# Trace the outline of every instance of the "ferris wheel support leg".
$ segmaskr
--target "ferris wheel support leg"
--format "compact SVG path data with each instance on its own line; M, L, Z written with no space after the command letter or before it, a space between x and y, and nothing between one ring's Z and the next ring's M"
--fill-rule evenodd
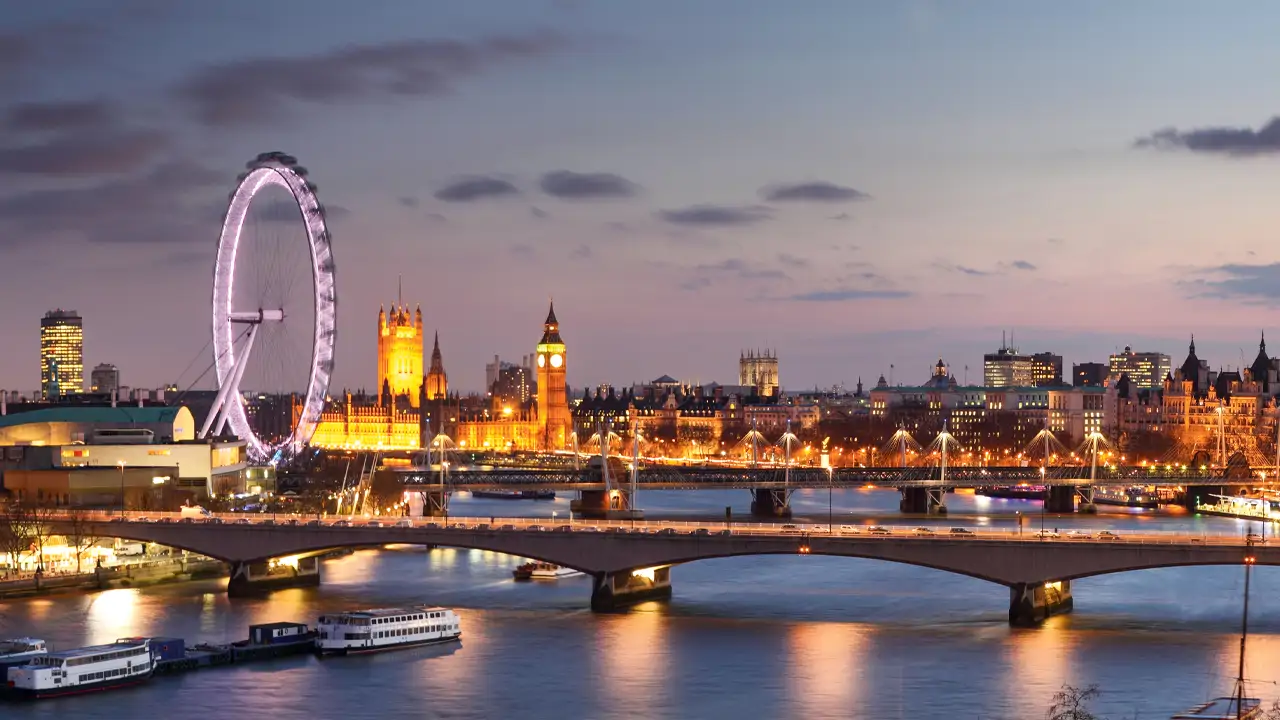
M238 401L239 385L247 365L252 346L259 326L255 324L250 326L247 339L242 352L225 384L220 388L203 426L199 437L203 439L208 436L210 429L214 429L215 434L220 434L226 426L228 408L233 394L237 396L236 401Z

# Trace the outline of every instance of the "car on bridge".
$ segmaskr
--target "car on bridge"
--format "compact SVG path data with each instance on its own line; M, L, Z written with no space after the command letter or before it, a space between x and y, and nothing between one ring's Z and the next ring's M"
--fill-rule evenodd
M1120 537L1115 533L1111 531L1107 530L1101 530L1097 535L1097 540L1116 540Z
M1071 530L1066 533L1066 539L1093 539L1093 534L1087 531L1077 530Z
M780 530L782 534L800 534L801 532L800 528L796 525L792 524L785 524L781 526Z
M839 530L839 534L860 534L860 529L855 526L846 525L842 525Z
M964 535L971 536L975 534L974 532L968 529L960 527L954 527L949 529L949 534L954 535Z
M1035 532L1034 537L1041 539L1058 539L1062 537L1056 530L1042 530Z
M917 527L913 529L913 534L918 535L933 535L936 533L932 529L925 527Z
M867 531L869 534L878 535L889 535L893 533L889 529L882 526L870 526Z

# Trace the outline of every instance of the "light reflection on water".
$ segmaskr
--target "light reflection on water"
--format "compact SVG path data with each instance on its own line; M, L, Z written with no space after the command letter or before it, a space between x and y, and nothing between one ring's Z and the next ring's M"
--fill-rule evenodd
M673 601L645 604L625 614L599 616L586 611L591 582L583 576L550 583L513 583L510 572L521 560L492 552L398 546L388 551L363 550L324 562L322 587L281 591L257 599L229 599L217 581L0 603L0 636L36 635L64 648L134 635L177 635L191 642L243 640L251 623L290 620L312 622L322 612L425 601L459 608L465 633L461 645L322 661L305 657L158 679L142 689L23 707L24 717L144 718L181 707L186 715L222 716L232 705L267 717L632 718L770 717L1023 718L1042 716L1052 693L1064 683L1097 684L1105 691L1097 709L1113 717L1159 717L1230 690L1238 645L1242 575L1237 567L1173 568L1096 577L1072 583L1077 611L1034 629L1011 629L1006 625L1008 590L993 584L931 570L874 561L812 556L761 556L704 561L675 568ZM1248 672L1262 698L1280 697L1280 622L1272 600L1280 594L1280 569L1255 570ZM720 512L737 493L699 493L686 499L648 492L651 503L695 513ZM888 513L896 494L859 491L833 494L833 514L860 503ZM1159 519L1159 527L1234 533L1242 524L1232 520L1177 516ZM1136 527L1153 522L1149 514L1049 520L1058 525ZM797 512L826 515L825 492L796 497ZM985 499L962 495L950 500L957 511L977 509ZM518 508L550 515L550 503L522 503ZM475 514L511 512L482 506ZM990 521L1008 524L1009 510Z

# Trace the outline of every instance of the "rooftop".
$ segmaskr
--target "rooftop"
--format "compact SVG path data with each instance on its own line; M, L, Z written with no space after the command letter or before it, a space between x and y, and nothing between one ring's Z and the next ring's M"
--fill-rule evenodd
M174 423L183 406L159 406L143 407L129 406L107 407L69 405L8 414L0 417L0 428L36 423L50 423L131 424L151 424Z

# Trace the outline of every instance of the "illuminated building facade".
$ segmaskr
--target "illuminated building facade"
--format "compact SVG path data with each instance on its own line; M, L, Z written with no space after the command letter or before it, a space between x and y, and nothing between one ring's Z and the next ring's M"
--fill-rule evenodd
M410 322L407 309L397 306L390 315L379 312L379 370L382 391L375 396L346 394L343 398L329 401L310 444L320 448L369 449L420 449L437 434L445 434L461 449L553 450L566 448L572 423L567 400L566 351L553 308L549 313L536 351L539 385L536 401L484 396L461 397L449 394L445 369L437 337L428 374L422 376L421 315L419 311ZM410 392L403 392L409 380L396 375L404 367L419 369ZM295 417L302 409L295 403Z
M1158 389L1162 387L1165 379L1171 372L1171 362L1168 354L1149 352L1135 352L1127 345L1122 353L1111 355L1109 359L1109 375L1112 382L1117 382L1122 375L1128 375L1134 386L1141 389ZM1192 342L1192 355L1194 355L1194 342Z
M777 395L780 389L779 378L779 364L776 352L768 350L762 352L757 350L740 353L739 368L739 385L754 387L757 394L766 397L773 397Z
M1031 357L1032 384L1039 387L1061 385L1063 381L1063 359L1061 355L1049 352L1034 353Z
M551 304L544 326L544 333L536 348L537 404L542 431L541 448L549 450L564 449L572 430L572 420L568 406L566 377L567 369L566 347L559 333L559 324Z
M83 320L76 312L57 309L46 313L41 322L41 392L43 398L48 399L83 392Z
M422 314L419 306L411 316L408 308L397 302L388 314L383 308L379 309L377 358L378 364L378 387L380 392L389 394L392 398L407 397L412 406L417 407L419 390L423 377L423 335Z

